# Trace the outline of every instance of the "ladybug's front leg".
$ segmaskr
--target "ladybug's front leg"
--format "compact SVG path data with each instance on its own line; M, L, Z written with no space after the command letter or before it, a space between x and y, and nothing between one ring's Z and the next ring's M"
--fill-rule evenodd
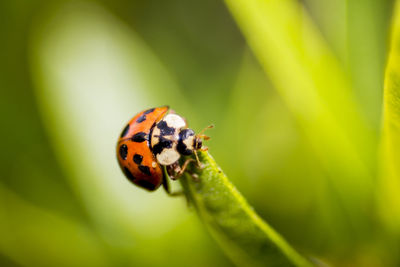
M173 180L177 180L186 170L190 162L195 162L195 160L190 158L191 159L187 159L181 167L178 162L176 162L173 164L169 166L167 166L167 172L171 179ZM188 174L192 176L193 180L197 182L199 179L197 174L188 172Z
M177 174L181 169L178 163L179 162L176 162L170 165L166 166L167 173L169 177L173 180L174 180L178 179Z
M175 180L179 178L185 171L187 167L190 162L195 162L195 160L190 158L191 159L187 159L181 167L178 162L175 163L171 165L171 167L174 173L173 175L170 175L171 179Z

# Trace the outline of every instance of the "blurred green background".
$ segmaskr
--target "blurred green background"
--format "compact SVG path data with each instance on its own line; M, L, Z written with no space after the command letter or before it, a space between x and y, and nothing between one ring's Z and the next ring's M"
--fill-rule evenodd
M0 225L0 266L232 266L230 262L209 235L193 210L188 209L184 198L168 198L162 189L151 194L131 185L119 170L115 154L116 141L123 126L136 113L147 108L167 104L188 120L191 127L197 131L212 123L216 126L207 133L213 138L207 144L210 152L227 175L261 216L300 252L335 266L399 266L397 239L381 220L377 202L380 172L378 158L380 137L383 81L393 3L389 0L340 0L266 1L265 9L254 9L255 15L245 1L178 0L168 1L46 1L4 0L0 2L1 56L0 87L1 130Z

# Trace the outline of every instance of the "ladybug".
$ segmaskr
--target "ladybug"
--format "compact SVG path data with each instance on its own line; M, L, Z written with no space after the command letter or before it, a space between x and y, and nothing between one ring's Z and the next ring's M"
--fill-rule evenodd
M207 140L210 138L201 134L196 135L193 130L188 128L185 120L181 117L173 112L169 112L169 106L163 106L161 107L153 108L140 112L130 120L120 135L117 145L117 158L120 166L126 177L133 183L142 188L152 191L157 189L162 183L168 193L170 193L166 178L166 174L172 179L177 179L182 175L188 165L194 159L187 159L182 166L178 163L181 156L186 156L195 154L197 160L198 166L201 166L196 151L201 150L207 151L207 148L203 148L202 139ZM208 126L204 130L214 126ZM167 173L164 170L164 165Z

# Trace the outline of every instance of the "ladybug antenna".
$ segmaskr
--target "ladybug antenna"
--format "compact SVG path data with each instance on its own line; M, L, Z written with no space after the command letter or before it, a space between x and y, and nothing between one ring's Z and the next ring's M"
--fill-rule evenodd
M203 131L204 132L209 129L213 128L215 126L212 124L208 126L201 130L197 135L198 138L201 138L205 140L209 140L211 138L205 135L203 135Z

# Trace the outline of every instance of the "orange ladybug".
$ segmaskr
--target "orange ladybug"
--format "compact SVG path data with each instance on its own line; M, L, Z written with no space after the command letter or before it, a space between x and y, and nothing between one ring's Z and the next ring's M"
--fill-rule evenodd
M157 189L162 183L168 193L170 193L164 172L162 168L166 165L166 170L169 176L173 179L177 179L185 170L187 166L194 159L187 159L181 167L179 161L180 157L195 154L199 167L200 165L196 151L199 150L208 150L202 146L202 139L210 139L206 136L201 134L196 135L193 130L188 128L185 120L178 115L172 112L168 113L169 106L156 107L141 112L132 118L123 130L119 138L117 146L117 158L120 166L126 177L133 183L142 188L152 191ZM210 126L205 129L213 127Z

